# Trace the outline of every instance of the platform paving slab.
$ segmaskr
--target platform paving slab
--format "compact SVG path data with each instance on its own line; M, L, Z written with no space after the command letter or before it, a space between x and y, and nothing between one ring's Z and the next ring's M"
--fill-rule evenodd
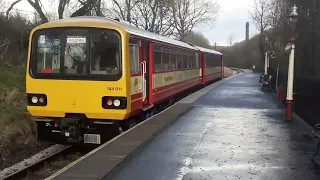
M259 74L245 73L221 84L194 102L186 113L160 134L135 157L125 165L113 176L104 179L125 180L171 180L210 179L225 180L242 179L267 180L271 179L282 180L319 180L320 176L313 171L313 165L309 159L314 152L316 145L316 141L310 134L298 121L286 122L284 116L284 106L276 100L272 93L261 92L261 84L259 84Z

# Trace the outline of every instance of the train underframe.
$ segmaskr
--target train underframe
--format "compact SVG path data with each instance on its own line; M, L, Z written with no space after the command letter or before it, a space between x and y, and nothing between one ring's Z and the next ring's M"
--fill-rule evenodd
M108 120L88 119L85 115L81 114L67 114L66 118L58 118L38 119L36 120L38 133L38 140L43 141L56 143L63 144L76 144L99 145L104 143L117 136L122 132L127 130L131 128L137 124L149 118L158 113L190 94L202 88L204 86L197 86L195 87L169 98L153 107L125 120Z

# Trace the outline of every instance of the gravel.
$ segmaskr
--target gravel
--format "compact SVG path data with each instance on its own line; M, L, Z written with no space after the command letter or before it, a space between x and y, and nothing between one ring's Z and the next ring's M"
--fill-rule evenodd
M51 155L56 152L60 151L66 147L67 146L61 145L54 145L50 147L24 160L10 167L3 169L0 173L0 179L2 179L7 176L13 173L21 170L29 166L30 165L34 164Z

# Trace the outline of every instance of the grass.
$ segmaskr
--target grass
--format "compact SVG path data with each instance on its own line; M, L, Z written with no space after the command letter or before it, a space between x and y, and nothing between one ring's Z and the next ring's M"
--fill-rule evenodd
M0 155L2 158L6 155L12 151L17 147L22 144L28 144L33 145L30 141L34 142L35 138L36 130L36 125L29 115L26 109L25 81L25 68L0 68Z

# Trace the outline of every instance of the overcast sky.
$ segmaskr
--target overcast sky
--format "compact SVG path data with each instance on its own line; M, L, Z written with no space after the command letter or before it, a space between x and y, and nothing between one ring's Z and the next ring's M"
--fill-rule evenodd
M195 29L195 30L204 34L209 40L212 45L217 41L217 45L227 45L227 40L231 33L233 34L235 42L240 41L245 39L245 23L248 22L250 23L250 37L251 37L258 32L251 22L250 15L249 17L248 11L254 0L218 0L218 4L220 5L220 8L217 20L214 26L212 27L204 25ZM22 10L26 13L29 13L30 15L33 10L31 6L26 2L28 1L24 1L20 3L14 8ZM47 0L42 0L44 6L46 6L46 10L50 11L50 9L56 9L55 5L46 3L51 1Z
M201 32L209 39L211 44L217 43L217 45L227 45L227 40L231 33L232 33L234 37L234 41L238 42L245 39L245 26L246 22L250 22L250 38L258 32L254 26L251 22L250 16L247 9L249 9L255 0L218 0L218 4L220 5L220 8L217 20L213 27L209 27L203 26L196 29L197 31Z

